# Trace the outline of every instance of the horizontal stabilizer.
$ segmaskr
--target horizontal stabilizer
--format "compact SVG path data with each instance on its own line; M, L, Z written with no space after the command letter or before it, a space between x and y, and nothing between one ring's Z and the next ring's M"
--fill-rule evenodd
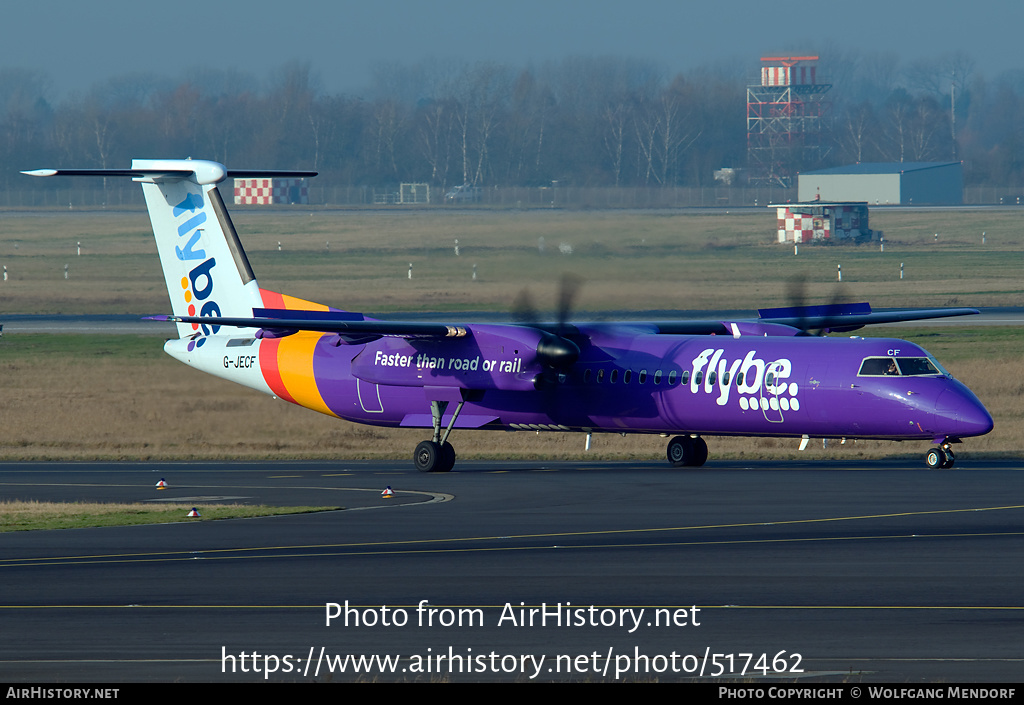
M137 181L157 183L185 179L191 179L201 185L217 183L229 178L304 178L317 176L318 172L314 171L263 170L245 169L227 169L219 163L205 160L175 159L133 159L132 169L41 169L22 171L23 174L39 177L67 176L108 177L130 177Z

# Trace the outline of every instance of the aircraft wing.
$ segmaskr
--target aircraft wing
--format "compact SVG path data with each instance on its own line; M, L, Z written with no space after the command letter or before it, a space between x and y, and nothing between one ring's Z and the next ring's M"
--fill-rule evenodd
M364 320L341 320L328 318L270 317L241 318L235 317L181 316L171 315L148 317L153 320L202 324L209 326L225 326L247 328L256 328L273 332L278 335L302 330L307 331L335 333L342 335L362 335L411 337L463 337L467 335L466 327L441 323L423 322ZM290 314L301 313L318 313L289 311Z
M849 332L868 325L910 321L978 314L979 310L970 308L916 309L904 309L888 311L873 312L867 303L777 308L759 310L759 320L778 325L790 326L802 331L815 330L823 330L827 332Z
M811 330L829 332L849 332L873 324L901 322L978 314L979 310L970 308L912 309L872 312L868 303L760 309L758 319L741 319L732 321L694 320L627 322L629 326L647 328L651 333L674 335L762 335L785 336L799 335ZM367 319L360 314L334 311L329 312L268 309L255 309L255 317L155 316L150 319L199 324L260 329L273 336L285 335L299 330L332 333L347 336L375 336L457 338L467 336L467 325L432 322L390 321ZM521 324L525 326L571 337L580 333L575 326L533 325Z
M641 324L650 327L662 334L717 335L727 334L738 335L798 335L808 331L849 332L870 325L978 314L979 310L970 308L908 309L873 312L867 303L850 304L759 309L759 319L654 321Z

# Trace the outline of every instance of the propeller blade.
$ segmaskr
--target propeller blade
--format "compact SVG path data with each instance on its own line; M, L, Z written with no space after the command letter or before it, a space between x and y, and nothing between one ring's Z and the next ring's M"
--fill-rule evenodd
M566 369L576 362L580 354L579 346L565 336L576 295L579 290L581 281L578 276L567 274L562 277L559 287L556 332L551 332L551 325L541 325L538 314L528 290L522 289L513 303L511 317L517 323L537 327L544 331L536 347L536 355L539 362L550 370L546 375L553 376L550 371Z
M824 306L808 306L806 301L807 281L807 275L802 273L791 278L787 284L787 296L789 300L789 305L801 313L799 320L792 325L802 331L797 335L808 336L824 336L830 331L826 328L821 328L819 323L815 321L816 316L812 316L811 312L817 308L819 315L825 315L825 311L832 309L837 311L852 300L846 287L840 283L834 288L828 304Z
M559 330L563 330L570 317L575 300L581 285L581 278L573 274L566 273L562 277L559 290L558 315L557 319Z
M789 305L801 311L806 305L807 275L803 272L792 277L787 284L787 297ZM795 326L801 331L798 335L806 336L813 335L809 329L810 323L803 315Z
M539 323L539 318L536 310L533 305L532 298L527 289L521 290L512 304L511 317L514 322L530 325L535 325Z

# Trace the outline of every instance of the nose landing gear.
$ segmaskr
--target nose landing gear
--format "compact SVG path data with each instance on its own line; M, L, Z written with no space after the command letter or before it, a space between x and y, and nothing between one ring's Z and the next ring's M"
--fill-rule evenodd
M925 462L928 467L932 469L945 469L952 468L955 462L955 456L951 448L951 442L958 442L958 439L952 439L946 438L938 447L929 449L925 456Z

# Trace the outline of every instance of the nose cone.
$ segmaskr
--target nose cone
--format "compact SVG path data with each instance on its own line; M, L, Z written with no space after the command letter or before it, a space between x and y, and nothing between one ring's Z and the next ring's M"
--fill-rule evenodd
M984 435L990 432L994 426L992 417L983 405L971 391L960 383L956 388L944 390L935 403L937 414L953 429L947 435L963 437Z
M993 419L989 413L979 401L973 404L965 404L958 413L959 419L959 424L961 429L957 434L961 436L979 436L989 433L994 427Z

